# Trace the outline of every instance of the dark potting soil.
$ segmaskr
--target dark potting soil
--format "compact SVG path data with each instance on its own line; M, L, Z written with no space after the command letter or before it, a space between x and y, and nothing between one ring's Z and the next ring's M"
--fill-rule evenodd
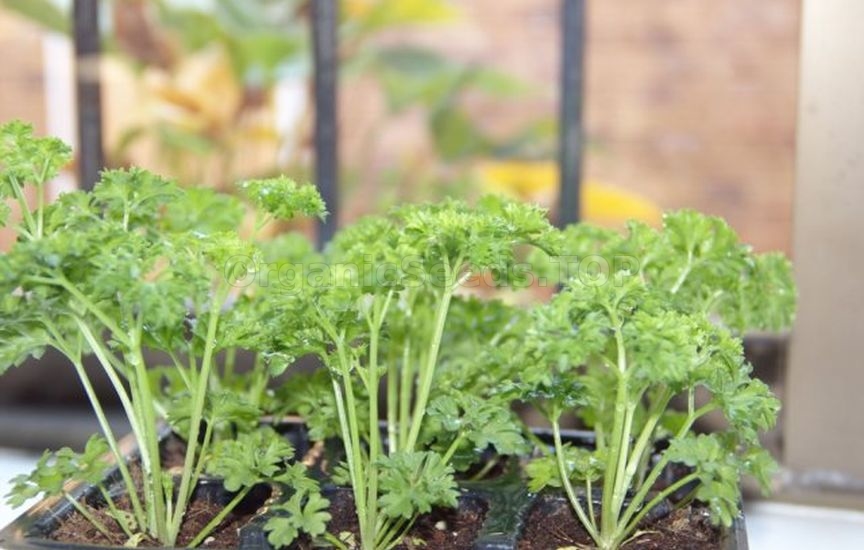
M719 530L712 525L704 507L696 504L683 507L656 521L641 526L642 534L621 547L630 550L717 550L721 548ZM594 545L589 535L582 527L566 501L541 497L532 508L525 523L525 529L517 546L518 550L549 550L572 546L593 548Z
M434 508L430 513L420 516L404 538L402 543L395 547L396 550L470 550L483 524L487 510L486 504L478 498L470 497L460 497L458 509ZM328 531L337 537L347 532L351 532L355 540L359 540L359 531L353 497L349 490L339 490L326 495L330 502L331 520L328 524ZM311 550L316 548L311 540L306 536L291 546L289 550Z
M63 542L112 546L123 546L129 539L107 510L103 500L85 503L89 512L101 522L110 532L111 536L107 537L77 511L71 513L48 535L50 539ZM264 504L270 495L270 489L263 485L253 489L203 542L201 548L237 548L239 544L239 529L245 525ZM230 500L221 488L221 482L214 485L194 492L181 525L177 543L178 547L187 546L210 521L222 511L224 504ZM161 451L161 461L164 469L178 474L182 472L185 444L177 438L169 437L163 444ZM115 500L115 505L120 511L131 512L132 507L128 496L121 496ZM129 470L135 484L140 487L141 481L140 463L131 462ZM157 541L146 538L137 543L139 547L162 547Z
M112 537L108 538L101 533L87 520L77 512L69 515L50 535L51 539L68 543L94 544L110 546L123 546L128 539L113 519L103 509L91 509L90 511L111 531ZM190 504L181 527L177 546L185 546L222 510L222 505L202 498L193 500ZM251 518L256 510L242 510L237 513L232 513L215 529L200 547L207 548L237 548L239 544L238 530ZM155 540L146 539L139 542L139 547L161 547ZM122 498L117 504L121 510L130 510L128 499Z

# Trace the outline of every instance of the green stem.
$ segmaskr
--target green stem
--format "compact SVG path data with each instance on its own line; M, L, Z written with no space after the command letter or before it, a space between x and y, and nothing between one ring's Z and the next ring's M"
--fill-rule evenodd
M390 454L395 453L398 447L398 413L397 409L399 405L398 370L398 364L394 357L391 357L388 364L387 371L386 392L387 390L387 420L388 450Z
M692 249L688 249L687 258L687 262L673 286L670 291L672 294L676 294L683 284L691 271L693 266L693 258Z
M344 542L334 535L327 530L322 536L327 542L336 548L340 550L350 550L348 546Z
M63 495L67 501L71 503L74 508L102 534L110 541L114 540L109 530L94 516L82 505L68 493L64 491Z
M435 321L429 353L427 360L420 373L420 383L411 423L411 427L405 447L408 452L413 451L417 442L430 395L441 342L451 299L459 283L453 280L457 275L463 259L459 258L451 267L449 263L445 263L446 286L436 312Z
M344 334L338 333L332 325L320 311L316 310L316 316L320 325L336 346L339 365L338 369L345 387L344 394L337 378L331 376L333 389L339 418L341 435L346 454L359 525L361 541L365 548L369 539L366 533L367 525L367 513L365 495L365 480L360 471L363 459L360 447L359 432L353 389L351 378L351 367L344 345Z
M10 185L17 200L24 220L28 228L29 236L29 241L39 237L36 223L34 220L25 196L22 187L15 176L10 176L9 181L11 185Z
M197 387L192 400L192 412L190 418L190 424L183 470L180 486L178 490L175 511L170 523L166 545L171 546L175 544L182 520L191 491L193 483L197 481L192 479L194 461L198 444L198 439L208 385L213 363L213 357L216 344L215 339L220 316L221 306L227 294L226 290L221 288L213 293L208 319L208 323L204 351L197 380Z
M464 433L459 433L458 435L451 444L443 456L442 460L445 465L448 464L466 437Z
M378 317L378 313L373 306L372 319L367 319L370 332L370 343L367 379L369 387L368 395L369 415L368 434L369 456L368 460L366 496L367 500L367 534L375 533L377 523L378 499L378 460L381 448L379 424L378 393L379 380L378 369L378 355L379 337L382 319Z
M394 411L398 406L398 439L395 445L391 442L391 453L399 449L404 449L409 430L411 397L413 393L414 373L414 362L412 357L413 347L413 335L411 331L415 322L413 314L415 302L417 298L417 291L407 288L405 298L406 324L409 328L405 335L405 340L402 351L402 360L397 397L398 405L394 404Z
M557 417L552 422L553 436L557 463L561 482L570 503L586 531L594 541L599 543L600 539L596 529L593 524L593 521L589 520L584 510L579 502L569 478L570 474L565 463L564 450L561 438L560 427ZM589 500L594 497L590 494L586 496Z
M128 538L131 538L135 529L129 525L125 517L117 508L107 490L100 484L98 487L105 501L111 516L120 527Z
M139 525L143 527L148 524L147 520L146 511L142 506L134 483L126 465L125 458L121 453L115 437L106 418L87 374L80 360L70 357L96 415L102 430L105 435L116 461L131 501L132 507ZM120 401L135 438L139 443L143 442L139 419L129 396L107 357L108 353L84 321L76 317L75 320L81 334L89 344L103 369Z
M153 513L155 517L155 530L161 542L168 535L167 524L168 518L165 514L165 499L160 456L155 407L156 401L154 397L142 352L141 334L143 320L139 317L131 338L133 346L130 350L129 360L133 365L135 376L138 398L133 400L139 405L142 432L145 437L144 442L147 446L141 449L142 464L144 472L144 485L149 487L147 491L152 495ZM173 544L175 540L171 540L169 544Z
M499 463L501 457L497 457L487 461L481 469L475 474L471 476L470 481L474 481L481 480Z
M252 487L248 486L239 491L235 496L194 538L187 546L193 548L201 544L206 538L224 519L248 494Z
M215 423L215 418L211 417L206 424L204 436L201 447L203 451L199 453L193 478L199 480L202 473L208 457L204 450L209 449L212 438L213 431L213 427Z
M626 525L642 504L665 467L670 461L668 452L665 452L651 470L649 474L644 481L625 510L620 522ZM697 409L688 415L688 418L676 434L672 441L679 439L685 435L696 420L716 408L713 403L709 403L704 406Z
M409 335L404 349L399 391L399 443L398 448L404 450L406 447L410 426L411 402L414 386L415 371L413 358L411 356L411 340Z
M405 534L413 525L416 518L407 519L401 516L396 522L390 522L388 526L385 530L386 536L380 538L376 543L375 548L378 550L389 550L397 545Z
M363 546L367 549L370 535L367 531L368 527L368 519L370 512L366 505L366 480L362 472L364 471L359 432L359 424L356 412L358 410L349 368L343 368L341 373L345 399L345 406L347 413L349 434L342 434L350 437L354 458L356 478L352 476L352 483L355 493L355 504L360 522L361 538ZM344 355L344 348L340 347L340 354ZM376 467L370 463L366 465L370 468Z
M60 286L66 290L89 311L111 332L113 337L119 342L131 348L131 343L128 338L126 331L122 330L109 316L64 276L60 275L59 277L52 279L53 278L33 277L34 281L46 283Z
M619 532L615 538L616 541L622 541L636 528L647 513L649 512L661 502L676 491L687 484L698 479L698 475L695 472L683 477L663 490L644 506L640 510L638 514L630 521L626 525L622 522L623 529Z
M226 351L225 358L224 367L222 379L230 385L232 379L234 374L234 370L236 361L236 348L233 347Z
M626 465L627 450L629 443L628 418L632 419L632 409L628 408L628 382L627 363L621 324L615 311L614 307L609 307L608 311L614 328L617 351L617 389L611 439L609 443L609 451L607 463L614 467L605 469L602 495L601 516L601 532L605 538L614 532L620 511L616 506L617 501L621 497L622 489L620 485L623 475L623 469Z
M645 455L651 452L650 446L653 442L653 435L657 425L668 403L672 396L668 390L664 390L656 401L655 400L648 417L635 444L633 445L631 454L624 470L621 485L624 489L625 495L627 489L632 486L632 482ZM623 503L623 495L620 500L616 502L616 506L619 510ZM640 400L633 400L637 402Z

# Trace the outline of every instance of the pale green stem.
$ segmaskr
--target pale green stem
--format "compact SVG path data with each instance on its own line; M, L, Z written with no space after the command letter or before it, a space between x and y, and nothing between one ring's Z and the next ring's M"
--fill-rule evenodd
M678 278L674 284L670 291L672 294L676 294L683 284L688 276L693 266L693 258L692 249L688 249L687 262L685 266L682 270Z
M156 401L150 386L150 381L141 349L141 325L143 321L139 318L131 338L133 345L130 351L131 355L129 359L133 365L136 381L135 387L139 393L138 399L133 400L139 404L141 416L142 431L145 436L146 448L141 449L142 462L145 472L145 483L150 485L149 491L152 495L153 511L155 518L155 526L160 540L166 540L164 537L169 535L167 528L169 519L165 514L165 498L162 475L157 428L157 421L155 409Z
M134 528L128 524L126 517L118 510L107 490L100 484L98 487L104 499L112 517L121 528L128 538L132 538L133 534Z
M397 425L398 419L398 413L397 408L399 403L398 394L398 364L394 357L388 362L386 387L387 395L387 420L388 450L390 454L395 453L398 447L398 429Z
M96 414L103 432L115 457L128 492L137 521L142 527L148 524L145 512L138 497L136 488L131 477L112 431L103 412L81 361L72 360ZM76 316L75 320L82 335L90 346L111 383L113 388L119 399L136 441L143 442L139 419L135 412L135 408L121 381L114 371L101 342L97 340L87 324ZM144 460L142 451L142 462Z
M415 375L414 362L411 356L411 341L409 336L404 350L399 392L399 449L405 450L410 428L411 402L414 386L414 377Z
M192 400L192 411L190 417L190 429L187 439L187 447L181 481L177 496L176 504L166 543L170 546L175 544L186 508L193 483L198 480L192 479L194 461L198 444L198 439L208 385L213 363L213 357L216 344L215 340L221 307L227 293L224 289L219 289L213 293L208 319L208 324L204 350L197 382L197 387Z
M630 521L625 525L622 521L620 531L613 539L618 542L623 541L630 533L638 527L644 516L670 495L687 484L698 479L698 475L695 472L683 477L663 490L644 506L640 510L638 514Z
M553 435L558 469L561 482L570 503L583 526L593 540L599 544L600 539L592 520L589 520L576 495L570 479L570 473L565 463L564 448L562 443L559 423L556 417L552 422ZM592 495L586 496L590 500Z
M621 519L621 524L628 524L633 516L640 507L665 467L670 461L668 452L664 452L642 484L627 507ZM674 437L673 441L679 439L685 435L696 420L705 414L715 409L716 405L710 403L702 407L693 411Z
M460 281L453 281L454 277L458 275L458 270L463 260L459 257L452 267L445 262L446 287L436 312L435 321L429 353L426 363L420 373L420 383L411 423L411 427L405 447L408 452L413 451L417 442L430 395L441 342L451 299Z
M619 320L613 307L609 307L608 311L615 331L615 337L617 349L617 390L611 438L607 463L614 466L605 470L602 495L601 530L605 538L614 531L620 512L615 505L621 491L619 478L622 473L619 468L623 469L622 464L626 465L626 457L629 440L629 434L626 430L628 411L628 380L626 354Z
M464 433L459 433L458 435L451 444L443 456L442 461L445 465L448 464L461 444L462 444L466 437Z
M361 453L359 437L359 430L357 421L352 382L350 377L351 367L344 348L344 335L338 333L332 325L321 312L317 310L317 317L320 325L336 346L339 363L339 369L345 389L344 395L339 380L331 376L343 443L345 449L354 497L360 532L361 544L366 548L370 541L366 532L367 526L367 513L365 496L365 480L361 472L363 458Z
M63 495L68 502L70 502L75 509L102 534L110 541L112 540L112 536L109 530L94 516L82 505L68 493L64 492Z
M201 544L210 534L245 497L253 487L249 486L244 488L239 492L235 496L196 536L187 546L191 548L194 548Z
M368 396L369 414L368 437L369 452L367 475L367 491L366 495L367 501L367 535L375 532L377 522L378 500L378 459L380 451L380 433L378 423L379 414L377 392L379 378L378 373L378 341L380 326L370 322L370 341L368 371L369 389Z
M644 456L650 453L650 446L653 441L653 434L666 406L671 398L671 395L667 390L655 404L633 448L633 451L627 464L625 471L623 484L625 488L629 488Z
M119 342L131 348L131 344L125 331L120 328L108 315L83 293L62 275L56 278L32 277L34 281L60 286L66 290L79 302L87 309L111 332L113 337Z
M9 180L14 195L18 202L24 220L28 228L30 240L38 238L37 224L34 220L22 188L16 177L12 176Z
M212 439L213 430L213 426L215 422L215 418L210 418L206 424L204 436L202 443L202 452L199 453L193 477L195 479L200 479L208 458L208 454L204 451L210 448L210 444Z

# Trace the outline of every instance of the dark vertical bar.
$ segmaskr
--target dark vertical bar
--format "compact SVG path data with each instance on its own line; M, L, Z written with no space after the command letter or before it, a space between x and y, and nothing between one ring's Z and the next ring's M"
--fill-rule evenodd
M323 247L333 236L337 228L339 200L338 191L338 142L337 119L338 41L338 0L311 0L311 9L314 68L315 118L315 176L316 184L327 206L329 214L325 220L319 223L317 239L319 247Z
M560 108L559 178L558 225L562 227L568 224L578 222L581 217L581 202L580 197L583 155L583 110L585 35L585 0L561 0L561 45L561 75Z
M99 58L101 48L99 26L99 0L74 0L73 7L76 91L78 131L79 187L86 190L92 189L99 176L99 172L103 167L102 116L99 68Z

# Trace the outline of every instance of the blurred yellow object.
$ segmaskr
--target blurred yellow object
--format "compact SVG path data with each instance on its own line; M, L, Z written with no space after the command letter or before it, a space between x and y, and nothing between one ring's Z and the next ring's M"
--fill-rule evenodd
M352 19L361 18L367 14L372 9L377 2L374 0L343 0L342 7L343 12L347 17Z
M484 192L503 195L511 198L535 202L548 207L554 205L558 192L558 165L548 161L487 161L479 164L476 173ZM612 225L619 225L629 219L637 219L656 226L661 222L662 212L659 206L637 194L612 187L596 181L585 181L582 186L583 218L591 222Z
M218 46L211 46L183 58L170 73L160 69L150 69L146 77L146 82L156 101L153 106L157 118L169 121L190 131L211 133L215 134L225 130L233 124L243 97L242 85L238 80L232 68L230 59L224 49Z
M372 26L379 27L409 23L427 23L451 21L457 17L459 12L452 4L444 0L343 0L343 11L349 19L369 19L368 23Z

